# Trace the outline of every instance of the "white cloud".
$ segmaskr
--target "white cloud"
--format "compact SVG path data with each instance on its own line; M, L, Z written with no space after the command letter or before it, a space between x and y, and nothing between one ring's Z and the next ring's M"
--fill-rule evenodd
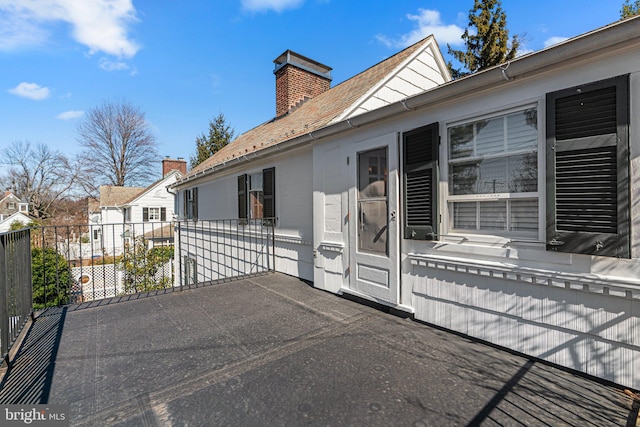
M49 33L44 29L39 27L28 19L24 14L18 13L3 13L7 11L3 1L0 1L0 11L4 12L0 14L0 50L7 51L17 50L23 47L36 46L46 44Z
M121 61L112 61L107 58L102 57L99 61L99 65L103 70L108 71L129 71L131 75L137 74L137 68L132 66L125 62Z
M0 0L0 29L0 49L8 50L26 46L40 45L45 44L49 36L47 25L65 22L71 26L73 39L89 48L89 54L100 52L119 57L133 57L141 47L128 37L128 26L137 20L131 0L25 0L18 2L11 0Z
M407 14L407 18L416 23L416 28L410 32L403 35L396 39L392 39L382 35L378 35L377 39L381 42L390 47L399 47L403 48L413 44L421 40L430 35L434 35L438 43L442 46L447 44L456 45L460 45L464 43L461 37L464 31L461 27L453 24L446 25L442 21L439 11L419 8L417 15L411 14Z
M50 96L50 89L46 87L43 87L35 83L22 82L14 88L8 90L9 93L22 97L34 100L44 100Z
M568 37L555 36L547 39L544 43L544 47L548 47L565 41L569 39Z
M62 120L69 120L81 117L84 115L84 111L79 111L71 110L62 113L57 116L56 118Z
M296 8L303 4L305 0L242 0L241 2L243 8L250 11L259 12L270 10L274 10L274 11L279 13L286 9L291 9Z

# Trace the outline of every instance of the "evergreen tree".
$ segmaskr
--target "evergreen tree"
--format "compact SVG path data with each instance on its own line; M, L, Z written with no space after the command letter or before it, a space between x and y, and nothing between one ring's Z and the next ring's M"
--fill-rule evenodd
M466 51L452 49L450 45L447 45L449 53L464 66L464 69L454 69L450 61L448 65L453 78L461 77L505 62L515 58L521 41L516 35L509 41L509 33L507 28L506 15L501 6L500 0L474 0L474 5L469 14L469 25L462 36L466 46Z
M631 0L625 0L625 3L624 3L620 12L621 16L622 19L631 17L640 14L640 0L636 0L632 5Z
M33 309L40 309L63 305L69 303L69 293L73 279L71 275L71 270L68 263L64 257L51 248L32 248L32 273L33 295Z
M196 138L196 154L190 157L190 167L193 168L206 160L233 140L234 134L234 129L226 123L226 118L221 112L219 115L209 122L209 131L208 135L203 134Z

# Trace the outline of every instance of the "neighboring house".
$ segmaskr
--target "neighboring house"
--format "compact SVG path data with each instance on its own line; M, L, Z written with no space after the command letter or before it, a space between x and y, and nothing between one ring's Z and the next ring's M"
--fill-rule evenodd
M0 201L0 223L6 219L10 216L18 212L28 215L28 202L23 202L9 189L4 192Z
M330 68L288 51L276 60L277 117L243 134L174 184L181 218L202 221L224 218L276 217L275 269L313 282L315 287L339 294L350 294L411 314L414 318L637 389L640 385L640 119L640 17L624 20L461 79L451 82L435 40L429 37L327 91ZM205 254L194 254L192 264L182 264L198 274L198 281L216 279ZM312 81L320 94L304 89Z
M9 231L13 223L18 222L22 223L27 228L31 222L34 221L34 218L25 213L21 212L16 212L11 215L7 217L0 221L0 233Z
M130 241L138 236L143 237L148 233L152 241L159 241L161 245L167 244L168 237L164 236L163 229L174 218L174 194L168 191L168 187L175 183L178 178L186 174L186 161L182 159L173 159L165 158L162 163L163 170L162 178L145 188L138 187L100 186L100 199L89 203L89 222L90 242L94 256L121 255L125 242Z
M0 200L0 232L4 232L8 231L13 223L17 221L23 223L25 226L35 219L29 215L28 210L29 204L20 200L11 190L6 190L3 194Z

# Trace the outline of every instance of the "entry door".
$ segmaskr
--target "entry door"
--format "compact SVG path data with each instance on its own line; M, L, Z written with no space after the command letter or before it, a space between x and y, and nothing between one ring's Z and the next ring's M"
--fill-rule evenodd
M397 143L395 134L355 144L355 150L350 154L352 169L352 184L349 191L349 208L350 288L360 294L371 297L382 302L398 303L399 268L398 264L397 197Z

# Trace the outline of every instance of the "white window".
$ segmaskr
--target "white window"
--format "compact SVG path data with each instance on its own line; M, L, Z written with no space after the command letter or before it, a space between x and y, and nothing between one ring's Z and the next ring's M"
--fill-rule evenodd
M143 222L158 221L166 221L166 207L159 208L161 207L144 207L143 210Z
M159 221L160 219L160 208L149 208L149 221Z
M538 127L536 106L469 122L449 126L447 130L449 153L448 152L449 184L448 205L451 230L488 234L534 237L538 234L539 223L538 166Z

